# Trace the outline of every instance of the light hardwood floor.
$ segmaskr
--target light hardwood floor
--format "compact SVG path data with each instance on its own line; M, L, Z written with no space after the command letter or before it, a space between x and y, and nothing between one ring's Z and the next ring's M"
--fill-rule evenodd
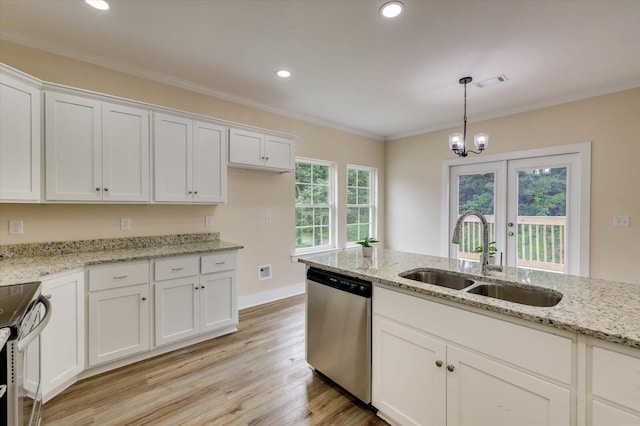
M310 370L304 359L304 295L241 311L238 332L179 350L83 380L75 384L44 406L43 424L50 425L257 425L387 425L383 421L350 395Z

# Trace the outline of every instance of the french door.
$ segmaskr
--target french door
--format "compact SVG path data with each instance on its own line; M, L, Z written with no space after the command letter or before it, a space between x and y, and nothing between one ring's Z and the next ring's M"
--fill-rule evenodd
M580 275L581 248L580 183L580 153L563 154L522 158L454 166L450 167L449 227L451 232L459 216L469 210L476 210L485 215L489 223L490 241L496 248L496 262L500 262L501 256L505 265L552 271ZM482 242L481 222L472 215L463 224L461 245L450 244L450 257L455 258L477 260Z

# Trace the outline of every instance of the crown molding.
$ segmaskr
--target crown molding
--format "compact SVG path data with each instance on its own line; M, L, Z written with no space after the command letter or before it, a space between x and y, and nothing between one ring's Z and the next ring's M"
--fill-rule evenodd
M210 87L179 78L171 75L161 73L142 67L135 66L81 50L71 48L46 40L6 29L0 29L0 39L58 55L74 59L117 71L191 91L268 112L326 127L364 137L377 140L386 140L383 135L372 133L346 125L300 113L264 104L217 90Z

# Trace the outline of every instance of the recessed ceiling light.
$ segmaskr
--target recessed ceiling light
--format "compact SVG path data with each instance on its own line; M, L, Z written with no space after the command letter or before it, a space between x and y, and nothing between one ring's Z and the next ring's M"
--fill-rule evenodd
M105 11L109 9L109 6L107 2L103 0L85 0L86 3L91 6L99 10Z
M283 69L281 70L276 71L276 75L281 78L287 78L291 76L291 72Z
M387 18L392 18L396 17L401 14L404 6L402 2L398 1L392 1L384 4L380 9L380 14Z

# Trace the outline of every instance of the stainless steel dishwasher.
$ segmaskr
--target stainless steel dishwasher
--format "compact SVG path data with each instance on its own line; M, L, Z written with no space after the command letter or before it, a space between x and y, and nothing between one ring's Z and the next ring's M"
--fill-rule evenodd
M371 306L372 286L371 282L309 267L307 274L306 346L306 360L315 370L321 373L367 404L371 403Z

